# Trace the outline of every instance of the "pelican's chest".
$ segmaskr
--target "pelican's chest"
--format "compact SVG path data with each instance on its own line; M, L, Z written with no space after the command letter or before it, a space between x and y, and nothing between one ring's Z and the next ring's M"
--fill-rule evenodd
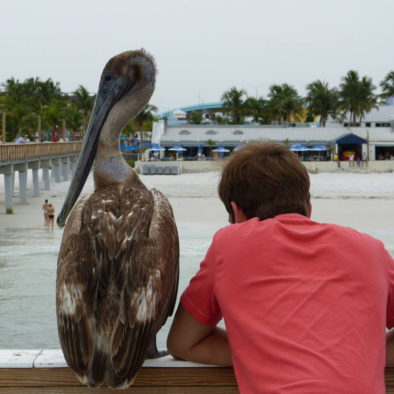
M128 243L148 236L153 210L153 201L151 193L147 190L117 184L98 190L90 196L85 207L83 220L90 234L90 237L100 244L113 251L110 255L116 255L127 246Z

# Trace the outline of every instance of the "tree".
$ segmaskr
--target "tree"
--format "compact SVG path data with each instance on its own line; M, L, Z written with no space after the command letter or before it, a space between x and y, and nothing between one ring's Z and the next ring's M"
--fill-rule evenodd
M84 86L80 85L73 93L73 100L75 107L82 115L82 126L83 130L86 130L89 120L93 106L95 97L90 95L87 89Z
M271 86L268 94L269 100L269 106L272 112L272 117L280 122L286 121L290 124L291 117L300 114L303 109L302 102L302 98L298 94L295 88L285 83L281 85L275 85Z
M223 105L222 107L225 113L227 113L231 118L231 124L242 124L245 116L245 112L244 101L243 97L246 95L246 91L242 89L238 90L236 87L232 87L232 88L224 93L221 98Z
M190 117L189 122L192 124L201 124L202 120L202 116L201 113L194 111L190 114Z
M3 99L4 110L7 114L7 128L10 132L12 141L18 132L35 132L37 125L37 120L38 116L42 116L43 109L49 105L54 100L62 100L63 98L59 84L53 82L50 78L43 82L38 78L32 78L26 79L23 83L13 78L7 80L3 87L5 92Z
M339 102L339 97L338 92L335 88L331 90L328 86L328 83L318 80L307 85L307 94L305 98L305 101L308 107L308 114L316 115L320 116L320 125L325 128L328 117L330 114L335 117Z
M380 82L380 85L383 91L383 94L382 92L381 97L386 98L394 96L394 71L390 71L386 76L383 81Z
M259 98L249 97L245 100L244 105L244 107L245 115L253 117L252 118L255 123L259 123L263 122L264 118L264 109L265 109L267 105L266 101L262 98Z
M373 84L371 78L364 76L361 80L357 71L350 70L344 78L343 76L343 81L340 86L340 102L339 107L343 112L344 116L349 113L350 126L356 126L358 120L361 122L366 112L367 113L373 108L377 107L377 97L373 92L376 88Z

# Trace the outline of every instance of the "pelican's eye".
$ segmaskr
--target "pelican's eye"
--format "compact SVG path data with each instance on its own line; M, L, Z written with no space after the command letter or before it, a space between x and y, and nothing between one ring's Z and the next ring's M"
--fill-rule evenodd
M111 80L112 78L110 74L106 74L104 77L104 80L107 82Z

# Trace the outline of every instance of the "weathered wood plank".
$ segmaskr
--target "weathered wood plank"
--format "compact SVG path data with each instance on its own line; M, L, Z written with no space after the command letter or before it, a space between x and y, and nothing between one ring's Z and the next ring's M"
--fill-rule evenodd
M236 382L232 368L142 368L135 379L134 386L198 386L202 385L207 386L236 386ZM81 387L79 382L70 368L28 368L8 369L4 368L0 370L0 387L22 387L26 386L35 387Z

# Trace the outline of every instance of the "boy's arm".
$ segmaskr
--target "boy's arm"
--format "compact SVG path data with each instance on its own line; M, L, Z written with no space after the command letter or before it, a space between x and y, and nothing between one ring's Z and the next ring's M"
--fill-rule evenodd
M394 367L394 329L390 329L386 334L386 366L390 367Z
M180 305L179 305L170 330L167 341L167 346L169 351L173 357L195 362L214 365L227 366L232 366L231 352L227 338L226 331L216 326L206 325L199 322Z

